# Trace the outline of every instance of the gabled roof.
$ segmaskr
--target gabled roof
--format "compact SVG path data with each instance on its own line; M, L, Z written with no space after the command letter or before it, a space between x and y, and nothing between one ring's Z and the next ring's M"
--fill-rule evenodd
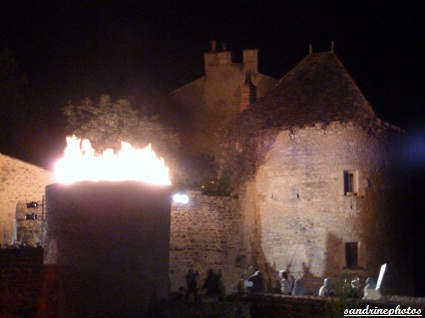
M272 127L285 129L297 126L312 125L316 123L329 123L333 121L366 121L376 118L375 113L343 65L333 52L311 53L306 57L279 81L277 85L262 99L243 112L236 120L246 128L253 130Z

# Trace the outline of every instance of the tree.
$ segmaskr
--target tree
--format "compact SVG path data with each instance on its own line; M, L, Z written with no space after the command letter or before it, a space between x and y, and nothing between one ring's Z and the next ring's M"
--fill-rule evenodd
M97 104L88 97L75 106L71 101L67 106L62 109L63 113L67 118L68 124L66 128L67 133L73 134L82 139L88 139L97 153L100 153L107 149L112 149L116 152L121 146L121 141L125 141L137 148L144 148L151 142L152 148L159 156L164 158L167 166L170 168L172 178L176 180L182 178L181 174L182 170L178 163L180 144L179 136L160 124L158 116L148 116L146 110L142 107L140 112L131 107L129 101L122 99L114 101L107 95L101 95Z

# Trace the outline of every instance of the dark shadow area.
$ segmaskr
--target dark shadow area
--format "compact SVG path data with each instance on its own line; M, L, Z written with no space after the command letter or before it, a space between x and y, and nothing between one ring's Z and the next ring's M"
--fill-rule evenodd
M425 297L425 260L423 246L425 239L425 217L424 212L425 208L425 168L420 169L416 169L413 174L412 180L413 188L412 194L413 214L415 220L414 225L414 256L415 262L414 266L415 274L415 296L420 297Z
M408 163L410 168L411 182L411 192L410 196L414 221L412 230L414 234L414 242L413 246L414 252L415 295L417 297L425 297L425 258L423 254L423 245L425 241L425 183L425 130L424 128L425 120L419 121L415 126L411 127L407 135L408 137L404 150L408 156Z

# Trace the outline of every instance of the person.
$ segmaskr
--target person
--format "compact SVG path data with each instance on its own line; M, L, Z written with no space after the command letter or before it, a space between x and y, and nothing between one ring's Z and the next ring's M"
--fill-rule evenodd
M199 274L198 272L194 272L192 268L191 267L188 271L187 275L185 277L186 283L187 289L186 287L185 299L188 300L191 294L193 294L195 300L199 300L198 290L197 281Z
M348 297L352 298L356 298L360 297L360 278L356 278L351 281L351 287L350 292L348 296Z
M252 275L247 279L248 284L247 284L249 292L252 294L257 293L263 293L265 290L265 284L263 276L261 271L258 270ZM249 286L249 284L250 283L252 283L252 286Z
M287 272L283 270L282 269L279 273L279 275L281 278L281 293L287 295L291 295L292 291L292 287L290 282L289 279Z
M238 282L237 287L239 298L242 299L246 298L248 292L246 284L247 276L245 273L242 273Z
M291 273L287 272L288 274L288 279L291 285L291 291L293 290L295 282L295 278L294 277Z
M325 277L323 286L319 289L319 293L318 296L323 297L330 297L335 295L335 291L334 289L331 281L330 278L326 278Z
M294 287L292 291L292 295L295 296L302 296L306 294L306 291L302 285L301 278L297 278L294 283Z
M221 290L221 281L220 283L221 276L221 272L220 270L218 274L215 274L213 270L209 269L207 272L207 276L205 279L202 289L205 289L205 296L210 297L216 297L220 300L222 295Z
M373 278L372 277L368 277L365 282L365 287L363 290L364 295L363 299L367 299L376 300L380 299L382 296L382 295L379 289L375 288L377 287L375 282Z

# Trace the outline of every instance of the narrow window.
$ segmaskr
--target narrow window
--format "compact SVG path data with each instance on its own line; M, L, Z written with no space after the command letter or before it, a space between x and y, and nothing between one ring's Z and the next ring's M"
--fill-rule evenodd
M349 268L358 268L358 250L359 242L346 242L345 245L346 263L346 267Z
M355 171L344 171L344 195L348 195L357 194L357 184L356 175L357 175Z

